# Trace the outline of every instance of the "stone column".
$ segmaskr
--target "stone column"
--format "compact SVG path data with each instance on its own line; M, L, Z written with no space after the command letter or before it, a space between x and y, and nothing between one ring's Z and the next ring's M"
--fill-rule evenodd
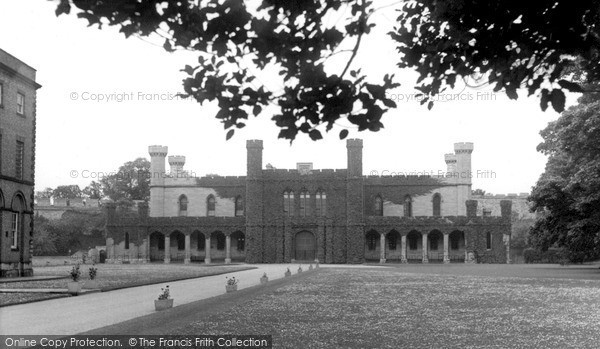
M170 235L165 235L164 250L165 248L164 259L164 263L170 263L171 258L170 257Z
M428 233L424 233L422 236L422 263L428 263Z
M386 234L382 233L380 235L380 263L385 263L386 261L385 245L386 241L385 235Z
M231 238L230 234L226 234L226 251L225 264L230 264L231 262L231 242Z
M407 236L405 235L401 235L401 263L407 263L406 253L407 247L407 243L406 245L407 240Z
M184 264L189 264L191 261L191 257L190 244L191 246L190 238L190 234L185 234L185 251Z
M446 263L450 263L449 254L449 235L448 233L444 233L443 236L443 249L444 247L443 254L443 262Z
M210 235L207 235L205 241L205 264L210 264L211 262L211 253L210 255L211 247L211 239Z

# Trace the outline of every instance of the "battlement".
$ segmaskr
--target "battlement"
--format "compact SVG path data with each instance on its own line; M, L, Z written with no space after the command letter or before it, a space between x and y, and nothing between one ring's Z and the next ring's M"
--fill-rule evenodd
M246 145L247 148L256 148L263 149L263 141L261 140L247 140Z
M473 152L474 148L474 144L471 142L457 142L459 143L454 143L454 149L456 154L463 153L467 153L469 154Z
M363 140L361 139L348 139L346 143L347 145L347 147L353 147L362 148L363 146Z
M169 156L168 159L170 165L174 165L174 164L183 166L185 164L186 158L185 156L177 155L171 155L173 156Z
M152 145L148 147L148 151L150 155L150 156L154 157L155 156L159 156L166 157L168 153L168 147L166 146L156 145Z
M457 159L456 154L445 154L444 156L446 164L447 163L456 163L457 161Z

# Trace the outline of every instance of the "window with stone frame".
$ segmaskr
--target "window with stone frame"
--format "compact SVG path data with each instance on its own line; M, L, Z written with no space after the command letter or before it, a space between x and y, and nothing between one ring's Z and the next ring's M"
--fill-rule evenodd
M310 196L309 192L305 189L303 189L300 193L300 216L305 217L305 216L309 215L309 204Z
M293 191L289 190L288 190L284 192L283 197L284 201L283 205L284 215L290 217L288 216L293 216L294 204L294 195Z
M410 195L406 195L404 201L404 216L407 217L412 217L413 215L412 199Z
M179 216L187 216L188 204L188 199L186 195L183 194L179 196L178 202L178 210Z
M130 236L128 232L125 233L124 247L125 249L129 249L130 248L129 244L130 246Z
M487 250L491 250L492 248L492 235L490 231L486 232L486 248Z
M244 203L243 199L241 195L240 195L236 197L235 202L235 216L244 216L245 212L244 211Z
M316 194L316 205L315 209L317 217L318 216L326 216L326 195L325 191L321 190L318 190Z
M16 212L12 212L11 215L11 249L18 249L19 235L21 225L20 218L20 213Z
M434 217L438 217L441 216L441 196L439 193L435 193L433 196L432 202L433 208L433 215Z
M381 196L382 195L377 195L374 199L374 203L373 212L375 216L383 216L383 200Z
M25 96L23 93L19 92L17 94L17 114L22 115L26 114L25 113Z
M492 211L491 209L483 208L482 211L482 216L484 217L488 217L492 216Z
M215 216L215 211L216 201L214 196L213 195L209 195L207 198L207 216Z

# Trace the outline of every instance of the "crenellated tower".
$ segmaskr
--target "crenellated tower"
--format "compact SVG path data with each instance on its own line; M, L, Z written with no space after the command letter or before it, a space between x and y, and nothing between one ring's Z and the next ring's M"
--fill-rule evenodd
M170 175L176 178L180 176L183 172L183 168L185 164L186 159L185 156L177 155L172 155L174 156L169 156L168 159L170 167Z
M168 146L152 145L147 149L151 158L151 165L150 169L151 173L150 186L150 217L160 217L164 215L164 182L166 174L165 171L165 160L168 153Z
M347 142L347 161L348 165L346 183L346 211L347 233L346 239L347 251L346 263L364 263L364 246L355 242L362 241L364 234L364 222L363 218L364 212L363 206L364 202L363 198L364 194L362 170L362 155L363 141L360 139L349 139Z
M469 142L454 143L456 161L455 170L456 175L455 179L457 184L457 197L458 203L457 207L464 209L464 203L471 198L472 180L471 155L474 149L473 143ZM459 215L463 215L467 212L458 212Z
M263 241L263 197L262 160L263 144L262 140L248 140L246 144L247 150L247 166L246 189L246 243L247 247L246 262L251 263L259 263L263 262L263 255L262 251Z

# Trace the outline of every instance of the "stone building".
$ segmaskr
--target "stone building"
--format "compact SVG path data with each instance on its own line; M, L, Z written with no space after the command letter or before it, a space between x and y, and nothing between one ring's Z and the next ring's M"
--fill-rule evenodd
M33 230L35 140L36 115L36 90L41 87L36 81L36 70L4 51L0 49L0 225L1 229L0 248L0 277L29 276L33 274L31 263L31 246Z
M455 153L444 155L448 171L437 176L363 176L362 159L362 139L347 140L347 169L313 169L311 163L299 163L297 169L263 169L262 140L247 140L247 176L233 177L212 176L196 178L184 171L185 156L168 156L170 171L166 172L167 146L150 146L151 166L151 197L149 205L138 205L138 211L134 216L119 213L113 203L107 206L107 250L109 261L145 262L150 261L215 262L245 261L252 263L275 263L318 260L322 263L362 263L366 261L392 262L467 262L508 263L509 255L511 201L500 201L500 216L477 216L477 201L470 199L472 143L455 143Z

